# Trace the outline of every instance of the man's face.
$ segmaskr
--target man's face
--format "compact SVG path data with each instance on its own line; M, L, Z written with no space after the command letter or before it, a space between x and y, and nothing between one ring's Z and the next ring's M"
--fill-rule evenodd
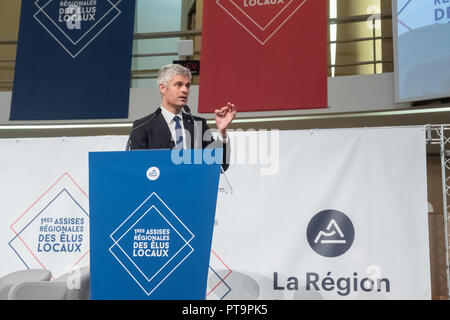
M187 103L191 84L188 77L180 75L175 75L171 80L167 86L160 84L160 90L162 97L162 102L163 106L171 111L175 111L177 114Z

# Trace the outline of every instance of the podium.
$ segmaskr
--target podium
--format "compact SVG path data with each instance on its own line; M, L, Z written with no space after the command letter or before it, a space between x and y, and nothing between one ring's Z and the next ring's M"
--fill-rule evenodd
M90 239L91 299L100 300L140 300L144 299L157 300L205 300L207 279L221 163L211 162L211 152L215 159L222 159L222 149L174 150L148 150L113 152L89 152ZM202 160L198 164L200 155Z

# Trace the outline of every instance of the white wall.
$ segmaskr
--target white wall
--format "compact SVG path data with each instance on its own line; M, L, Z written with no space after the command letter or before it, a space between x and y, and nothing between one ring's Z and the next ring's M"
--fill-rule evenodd
M239 117L243 118L247 117L320 114L363 111L382 110L389 110L408 107L409 103L397 104L394 101L394 73L384 73L386 74L351 76L347 76L332 78L328 78L328 85L329 107L325 109L295 110L272 112L245 112L239 113ZM84 120L64 121L9 121L11 98L11 92L0 92L0 125L9 124L13 124L72 123L70 122L83 123L118 122L129 122L144 116L155 110L160 105L160 98L159 93L156 87L148 88L132 88L130 92L130 100L129 117L126 119ZM189 105L194 114L197 114L198 90L198 86L193 86L191 90L191 95L189 101ZM212 118L213 114L201 114L202 117L208 118Z

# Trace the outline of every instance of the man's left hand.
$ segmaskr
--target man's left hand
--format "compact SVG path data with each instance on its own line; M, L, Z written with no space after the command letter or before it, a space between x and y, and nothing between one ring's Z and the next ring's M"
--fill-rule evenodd
M236 109L235 105L229 102L228 101L227 105L215 110L215 116L216 126L218 130L219 133L221 134L222 138L226 139L227 135L226 130L229 124L232 122L236 115Z

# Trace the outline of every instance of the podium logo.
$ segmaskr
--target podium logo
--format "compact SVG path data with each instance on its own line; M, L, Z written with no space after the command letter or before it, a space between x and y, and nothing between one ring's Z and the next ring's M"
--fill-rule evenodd
M179 218L164 202L156 193L152 193L133 213L124 220L110 236L114 243L109 250L116 260L143 291L149 296L171 276L194 251L191 242L195 236Z
M316 214L309 223L307 229L307 238L310 245L313 250L320 255L327 257L336 257L341 255L348 251L353 243L355 231L352 223L348 216L341 212L336 210L325 210Z
M268 42L284 25L308 0L216 0L217 5L221 8L246 31L262 45Z
M95 40L101 33L105 31L108 27L121 13L117 5L123 0L104 0L100 1L94 0L75 1L59 0L38 0L34 2L38 10L33 16L36 20L72 58L75 58Z
M147 170L146 174L147 178L152 181L156 180L158 179L160 175L160 171L159 168L155 167L151 167Z

